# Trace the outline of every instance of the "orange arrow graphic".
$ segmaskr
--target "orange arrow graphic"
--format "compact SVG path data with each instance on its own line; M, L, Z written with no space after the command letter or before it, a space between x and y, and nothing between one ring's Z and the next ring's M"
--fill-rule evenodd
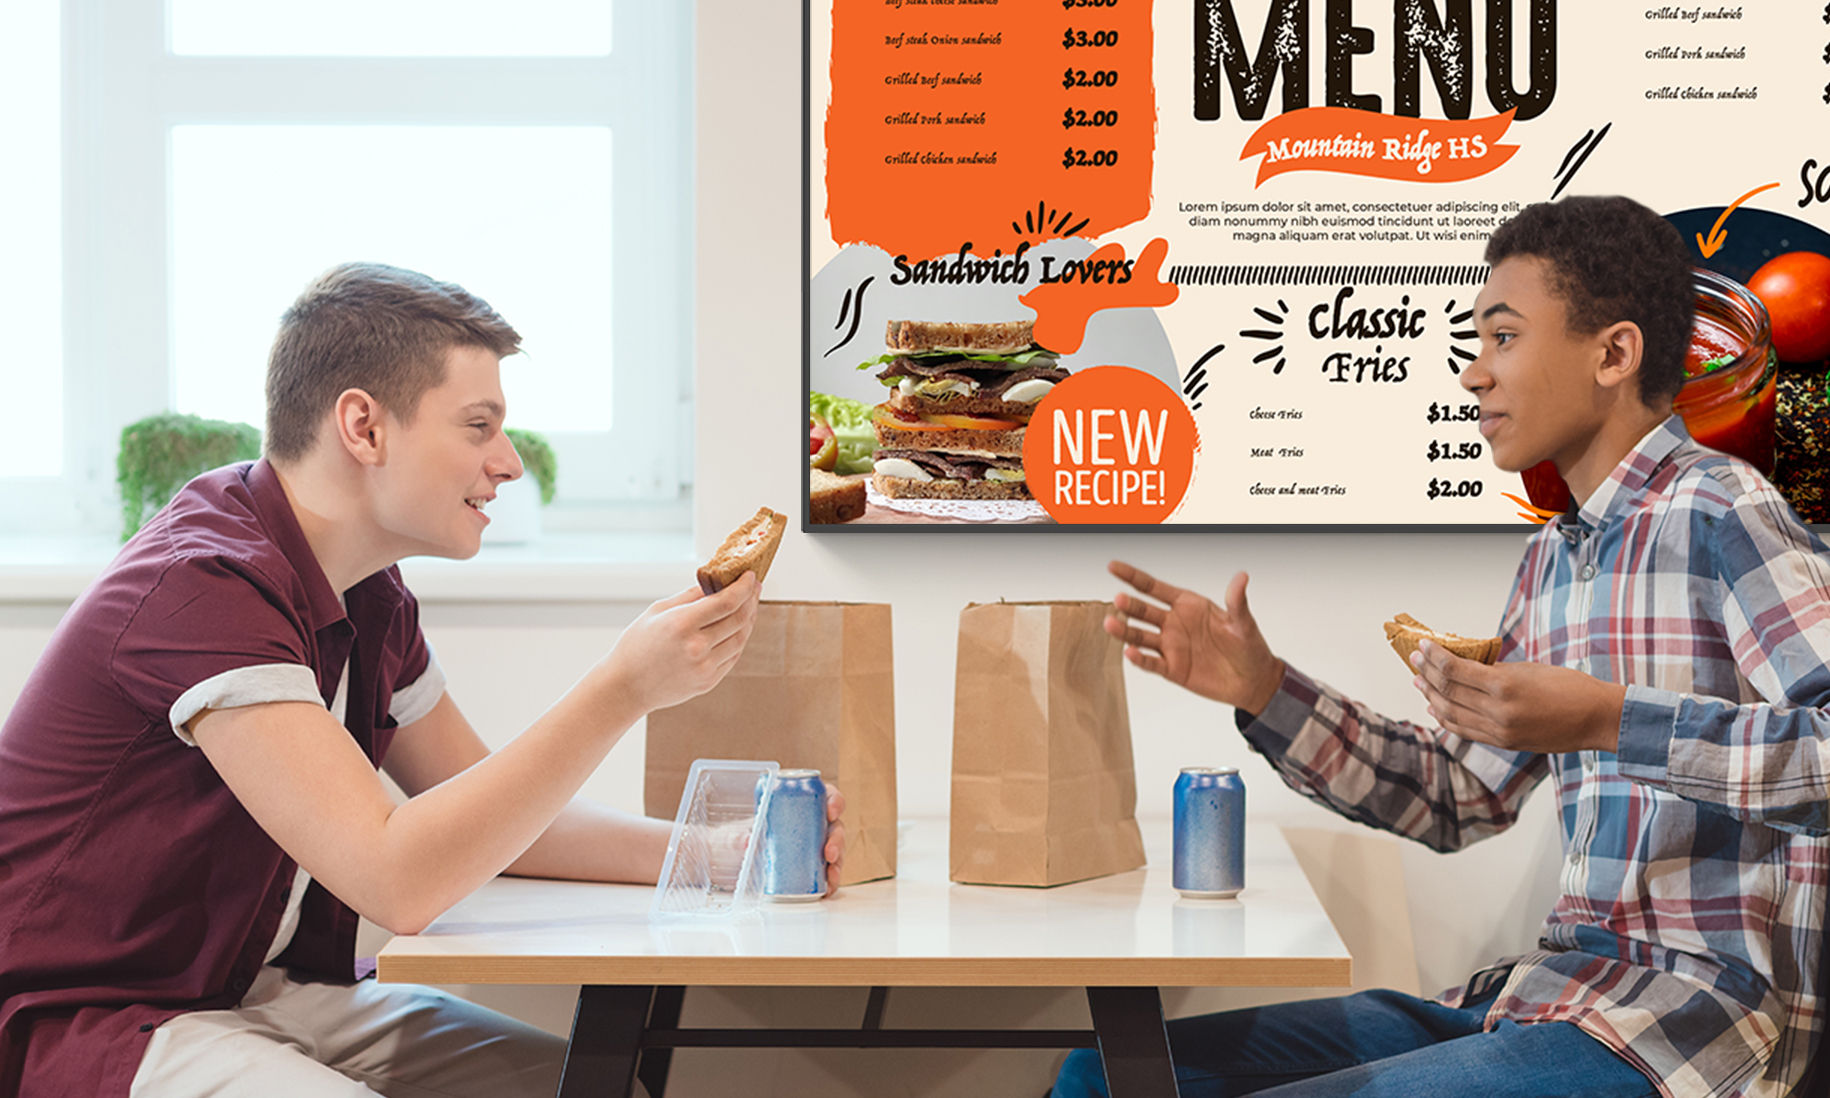
M1767 190L1777 188L1781 183L1774 182L1755 189L1742 196L1726 208L1716 221L1706 241L1701 233L1694 235L1702 255L1706 259L1712 257L1726 241L1726 233L1723 227L1729 216L1741 205L1753 197Z

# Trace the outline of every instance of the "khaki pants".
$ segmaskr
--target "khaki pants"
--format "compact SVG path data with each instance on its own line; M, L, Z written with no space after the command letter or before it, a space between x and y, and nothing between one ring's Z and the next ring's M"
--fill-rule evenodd
M154 1033L130 1090L131 1098L199 1098L249 1095L263 1098L351 1098L380 1094L396 1098L459 1096L466 1098L551 1098L557 1091L566 1041L530 1025L430 988L363 981L348 987L294 982L281 969L267 966L237 1009L193 1012L168 1021Z

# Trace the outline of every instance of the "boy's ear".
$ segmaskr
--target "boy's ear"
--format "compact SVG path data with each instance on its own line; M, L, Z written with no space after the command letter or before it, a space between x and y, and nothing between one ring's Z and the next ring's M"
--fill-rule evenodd
M360 388L351 388L340 394L334 407L334 425L339 445L361 465L379 465L386 455L385 416L382 407L370 394Z
M1597 336L1601 350L1601 358L1596 371L1596 383L1604 388L1619 387L1637 376L1642 362L1644 349L1643 333L1633 321L1621 321L1605 328Z

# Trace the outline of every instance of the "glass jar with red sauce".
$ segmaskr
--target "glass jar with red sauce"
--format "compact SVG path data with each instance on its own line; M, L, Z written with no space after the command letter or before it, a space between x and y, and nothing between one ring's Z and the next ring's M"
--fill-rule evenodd
M1771 343L1770 319L1764 305L1743 285L1715 272L1699 269L1696 273L1696 316L1685 364L1686 379L1673 404L1693 438L1702 445L1743 458L1770 478L1774 472L1777 357Z
M1764 306L1743 284L1701 267L1695 271L1695 320L1686 354L1684 383L1673 404L1692 437L1700 444L1745 459L1770 478L1774 472L1777 357L1771 343L1770 319ZM1561 511L1570 507L1570 494L1552 462L1546 461L1523 472L1529 498L1535 506Z

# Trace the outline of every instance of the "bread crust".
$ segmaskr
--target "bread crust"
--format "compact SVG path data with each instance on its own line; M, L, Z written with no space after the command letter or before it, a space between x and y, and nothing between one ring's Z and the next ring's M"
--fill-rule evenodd
M911 498L977 500L1028 500L1033 498L1026 482L967 481L938 478L926 481L874 473L871 480L878 492L889 498Z
M810 521L814 524L836 524L850 521L863 516L867 505L866 481L861 477L846 477L818 469L811 469L809 487Z
M786 516L767 507L761 507L756 514L727 536L705 565L697 570L696 577L703 593L710 596L735 582L744 572L755 571L759 584L765 579L786 528Z
M963 430L902 430L885 425L881 420L874 420L873 427L880 449L905 449L950 452L977 451L1003 456L1022 456L1025 427L999 431Z
M1432 630L1408 614L1400 613L1392 620L1385 623L1384 629L1388 642L1408 669L1414 671L1410 663L1410 655L1418 649L1420 640L1428 639L1458 656L1486 664L1493 664L1499 655L1500 637L1473 638Z
M940 398L935 398L903 393L893 389L887 401L893 408L917 414L961 414L1003 418L1025 423L1030 419L1038 402L1024 403L1006 401L999 397L980 395L966 396L957 394Z
M992 354L1015 354L1030 348L1034 342L1032 320L985 323L890 320L886 326L885 344L888 349L913 353L940 349Z

